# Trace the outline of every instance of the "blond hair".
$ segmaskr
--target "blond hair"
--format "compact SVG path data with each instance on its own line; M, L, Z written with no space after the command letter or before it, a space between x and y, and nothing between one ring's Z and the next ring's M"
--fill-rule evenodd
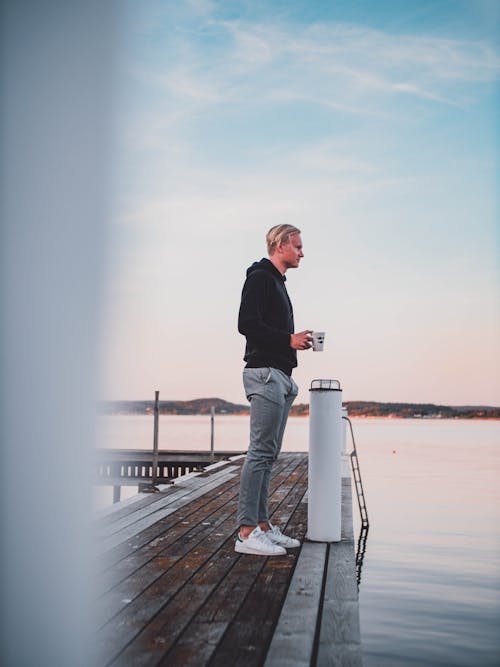
M273 227L269 230L266 236L267 247L269 256L273 254L277 246L288 243L291 235L299 234L300 230L295 226L288 224L281 224Z

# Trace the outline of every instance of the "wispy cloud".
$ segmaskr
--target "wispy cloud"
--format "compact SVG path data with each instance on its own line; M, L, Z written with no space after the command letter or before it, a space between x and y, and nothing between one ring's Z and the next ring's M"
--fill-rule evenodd
M335 178L335 189L351 192L380 184L379 174L369 166L375 153L365 149L366 138L375 136L383 122L384 127L402 126L420 113L442 117L443 109L473 109L485 92L485 86L500 76L500 56L488 42L415 34L394 34L365 26L342 23L293 24L271 20L268 24L220 19L214 3L197 0L182 6L182 20L177 24L170 22L166 11L152 13L136 35L135 60L129 72L134 103L126 121L125 153L130 168L141 160L143 189L150 197L187 189L192 197L195 183L200 191L218 187L207 176L207 165L220 181L231 182L233 169L249 183L253 181L246 165L251 161L264 174L264 163L276 188L280 180L281 169L288 184ZM273 141L273 129L279 135L281 121L286 118L296 132L281 143ZM330 140L340 136L342 125L368 129L350 134L348 152L342 138L337 143ZM316 118L326 127L307 140L307 151L301 138L302 131L318 124ZM354 170L348 170L349 178L338 178L347 162L359 165L356 184ZM230 139L223 136L225 119L237 126ZM381 181L393 182L394 174L388 172ZM141 199L141 185L131 187ZM245 144L245 129L254 140ZM213 129L219 133L210 145ZM368 124L381 123L374 131ZM146 92L143 101L137 90Z
M323 194L329 189L338 196L371 188L396 186L394 173L381 175L363 146L364 135L349 137L349 155L340 141L336 144L328 133L308 142L308 147L292 140L275 154L272 142L257 139L253 146L244 148L244 159L233 174L212 155L209 175L197 158L200 154L200 143L209 138L212 118L218 120L222 111L228 118L238 118L257 109L269 129L289 110L297 125L311 123L316 109L346 118L403 120L412 110L412 103L421 104L430 115L436 106L460 107L481 98L484 84L494 80L500 73L500 57L488 43L415 35L397 35L362 26L342 23L327 23L302 26L275 23L263 24L215 19L212 3L193 2L189 29L172 31L165 14L157 14L156 35L161 34L168 45L169 59L162 54L151 62L162 63L154 67L138 60L130 74L149 91L147 106L130 120L128 141L142 160L145 154L152 156L146 167L149 196L173 197L174 192L191 199L198 192L218 192L222 198L230 196L231 187L220 193L219 183L233 184L233 191L251 190L254 177L244 167L250 157L261 166L253 197L268 182L287 199L294 187L303 193L306 186L311 193L318 186ZM230 153L237 156L239 148L236 142ZM274 109L278 111L273 119L266 115Z
M403 104L411 101L468 108L481 96L484 85L498 78L500 70L500 56L490 44L478 41L468 41L424 35L397 35L362 26L336 23L301 26L272 23L266 25L240 21L217 20L212 16L211 3L192 2L196 26L184 31L171 31L165 16L157 18L165 23L157 26L169 48L169 58L161 67L141 66L136 68L134 75L155 90L155 112L161 118L153 124L163 134L166 127L178 134L183 122L201 113L217 113L220 108L244 110L303 102L345 115L391 115L395 100ZM217 48L207 44L207 34Z

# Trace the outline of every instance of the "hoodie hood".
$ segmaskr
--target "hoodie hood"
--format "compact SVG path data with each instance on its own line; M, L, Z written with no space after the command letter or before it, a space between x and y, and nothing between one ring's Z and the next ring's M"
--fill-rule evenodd
M264 270L270 273L283 281L286 281L286 276L281 274L280 272L268 258L263 258L259 261L255 261L251 266L247 268L246 274L248 278L248 276L255 271L260 270Z

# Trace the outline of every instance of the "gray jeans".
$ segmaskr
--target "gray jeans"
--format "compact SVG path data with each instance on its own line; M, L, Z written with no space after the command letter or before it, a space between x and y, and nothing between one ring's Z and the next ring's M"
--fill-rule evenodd
M250 441L247 455L241 472L238 512L238 526L253 526L269 520L268 507L269 488L272 466L280 451L284 432L290 408L298 392L298 387L292 378L276 368L253 368L243 370L243 381L246 394L250 404Z

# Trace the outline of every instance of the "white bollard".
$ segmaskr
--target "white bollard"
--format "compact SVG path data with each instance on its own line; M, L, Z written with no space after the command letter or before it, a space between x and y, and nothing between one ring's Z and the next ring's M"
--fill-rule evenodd
M309 475L308 484L308 525L307 538L312 541L329 542L341 541L341 451L343 444L342 396L340 384L337 380L313 380L310 389Z

